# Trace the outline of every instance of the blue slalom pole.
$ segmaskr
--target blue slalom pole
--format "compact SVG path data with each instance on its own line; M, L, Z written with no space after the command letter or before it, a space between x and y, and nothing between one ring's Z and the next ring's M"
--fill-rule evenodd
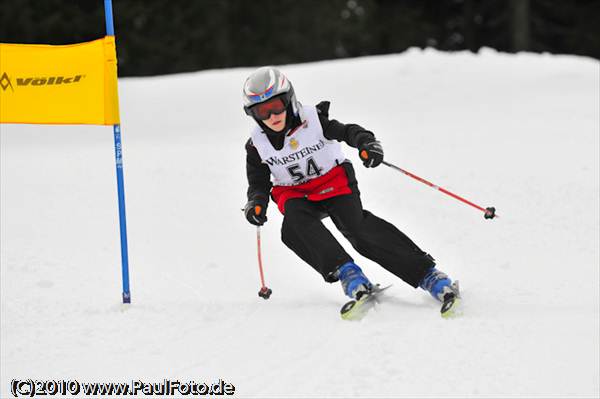
M106 32L108 36L114 36L114 28L113 17L112 4L112 0L104 0L105 12L106 28Z
M129 283L129 271L128 252L127 237L125 203L124 186L121 137L121 129L119 124L113 125L116 169L118 196L119 217L120 225L121 250L122 268L122 280L123 288L122 297L123 303L131 303L131 297ZM112 0L104 0L106 25L106 31L108 36L114 36L114 30L112 6Z

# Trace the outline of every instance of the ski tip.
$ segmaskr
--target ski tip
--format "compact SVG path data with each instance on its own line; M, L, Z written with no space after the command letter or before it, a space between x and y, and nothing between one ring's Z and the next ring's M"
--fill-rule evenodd
M340 311L341 317L342 319L347 320L353 320L353 314L352 310L356 304L357 302L356 303L355 299L344 304Z
M462 313L460 303L461 302L459 297L456 296L448 300L443 303L440 311L442 318L447 319L453 318L461 315Z

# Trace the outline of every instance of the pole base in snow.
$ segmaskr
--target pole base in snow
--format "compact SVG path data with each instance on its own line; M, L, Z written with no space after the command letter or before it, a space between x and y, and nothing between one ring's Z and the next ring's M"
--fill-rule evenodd
M122 297L122 299L124 304L128 304L131 303L131 296L129 292L123 292Z
M267 298L268 300L272 293L272 290L266 287L262 287L258 293L258 296L266 300Z
M495 207L487 207L485 212L484 217L486 219L493 219L495 216L496 218L495 211L496 211Z

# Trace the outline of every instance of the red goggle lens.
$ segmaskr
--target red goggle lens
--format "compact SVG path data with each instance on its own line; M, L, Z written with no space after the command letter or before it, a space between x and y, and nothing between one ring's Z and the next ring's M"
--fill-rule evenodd
M271 100L264 103L258 104L252 107L251 111L256 118L260 120L266 120L270 118L271 114L280 114L286 110L286 105L281 98L276 98Z

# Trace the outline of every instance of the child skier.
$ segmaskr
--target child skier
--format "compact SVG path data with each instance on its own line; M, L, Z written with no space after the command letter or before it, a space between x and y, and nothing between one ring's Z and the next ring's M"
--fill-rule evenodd
M430 292L433 297L443 302L458 295L458 287L443 273L436 269L434 259L423 251L404 234L391 224L363 209L353 167L342 152L340 141L358 149L360 158L366 168L377 167L383 160L383 150L373 133L355 124L343 124L328 116L330 102L324 101L315 106L305 106L297 101L291 82L278 70L272 67L261 67L249 76L243 87L244 110L257 123L246 144L246 167L249 186L247 193L248 202L243 210L249 223L261 227L267 220L267 208L270 196L284 216L281 232L282 242L317 271L329 284L340 280L345 295L356 300L371 292L373 285L350 256L320 220L329 216L337 228L360 254L377 263L413 287L420 287Z

